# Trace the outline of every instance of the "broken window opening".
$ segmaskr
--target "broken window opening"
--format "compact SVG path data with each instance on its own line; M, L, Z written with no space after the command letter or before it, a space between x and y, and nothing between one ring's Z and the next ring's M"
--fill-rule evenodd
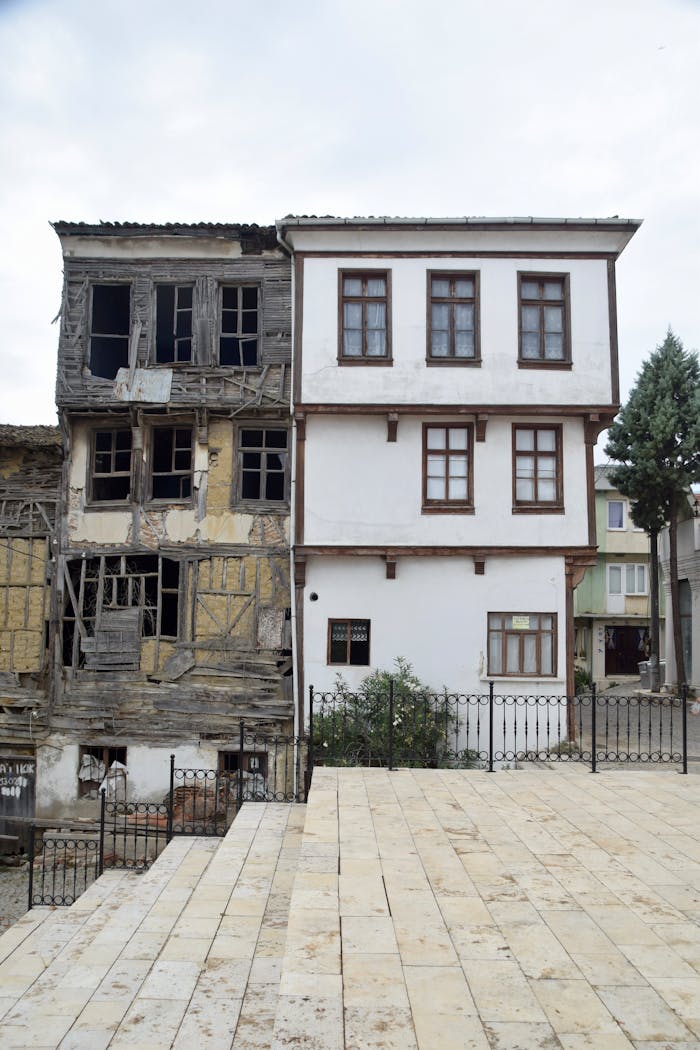
M238 467L240 500L268 500L278 502L286 500L286 492L288 431L284 429L262 428L251 429L244 428L239 433Z
M162 284L156 286L156 335L155 358L157 363L173 363L190 362L192 358L192 321L193 285Z
M132 432L130 428L94 431L93 438L89 494L92 502L122 502L129 499L131 488Z
M221 324L219 342L219 363L224 366L245 367L256 366L258 362L259 312L259 289L255 286L221 286Z
M131 297L131 286L127 284L97 284L92 286L92 307L91 312L89 365L91 373L95 376L111 380L115 379L119 368L128 367Z
M180 568L179 562L168 558L147 555L121 556L75 559L68 564L68 585L63 623L63 657L65 666L98 670L138 670L140 663L141 638L178 639Z
M192 494L192 436L193 432L191 427L157 427L153 429L152 450L151 498L155 500L165 500L176 501L190 499Z
M78 788L78 796L82 798L97 798L101 785L114 763L118 763L126 768L127 762L127 747L106 747L99 745L82 745L79 749Z

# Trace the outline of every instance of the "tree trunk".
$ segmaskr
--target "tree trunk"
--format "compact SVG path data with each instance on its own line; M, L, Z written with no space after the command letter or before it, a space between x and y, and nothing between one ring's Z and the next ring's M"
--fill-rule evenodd
M658 532L649 533L650 541L650 565L649 574L650 606L650 687L652 692L657 692L660 687L660 638L659 615L659 572L658 549Z
M681 629L677 552L677 501L674 496L670 510L669 537L669 564L671 599L671 609L673 625L673 635L677 683L679 689L685 684L686 680Z

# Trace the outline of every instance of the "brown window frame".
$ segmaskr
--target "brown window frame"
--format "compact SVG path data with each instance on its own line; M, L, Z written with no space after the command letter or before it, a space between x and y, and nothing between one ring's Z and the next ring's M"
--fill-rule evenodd
M480 271L455 271L427 270L427 306L426 329L427 336L426 355L426 365L439 367L454 366L479 367L481 363L480 340ZM474 356L456 355L455 334L455 308L459 305L472 305L474 312ZM434 304L444 304L450 307L450 318L448 355L440 356L432 354L432 337L433 333L432 318ZM474 294L470 297L461 297L453 294L454 282L467 279L474 280ZM450 294L446 297L434 295L432 285L434 279L450 280Z
M112 381L116 378L119 368L128 367L132 330L133 290L131 281L94 281L90 286L89 315L87 349L87 366L92 377ZM128 290L128 317L125 331L99 331L95 329L95 310L94 306L95 292L98 288L119 288ZM111 356L113 346L119 353L115 368L109 367L104 362L101 370L96 371L105 356ZM110 354L106 354L109 347Z
M170 504L191 505L194 497L194 428L192 423L171 423L167 425L153 425L150 429L150 443L148 463L148 502L161 505ZM171 470L155 472L154 466L155 460L155 447L156 433L170 430L174 435L177 430L190 430L190 465L188 471L175 467L175 456L178 451L183 451L185 446L177 447L175 437L171 450ZM190 478L189 495L167 496L154 495L154 481L156 477L167 477Z
M371 620L355 618L346 619L338 618L329 618L327 634L327 664L338 666L370 666ZM367 650L367 660L352 660L352 642L351 633L353 624L367 624L367 638L366 642ZM346 647L346 660L332 660L332 632L334 625L345 624L347 628Z
M566 273L518 272L518 368L545 368L570 370L572 366L570 316L570 275ZM549 359L545 355L545 342L544 309L548 306L562 307L562 357ZM523 307L532 307L540 309L539 338L539 355L535 358L523 356ZM561 297L555 300L546 300L542 294L535 299L523 297L523 285L527 282L535 282L541 285L548 281L561 283Z
M552 612L509 612L487 612L487 660L489 677L548 678L557 678L557 663L558 631L557 614ZM537 669L533 671L522 671L524 652L522 640L533 635L536 639L536 651ZM534 628L521 628L507 627L504 622L500 627L492 627L491 617L513 618L518 617L538 618L538 625ZM519 650L518 671L504 670L507 666L507 639L512 636L520 639ZM552 667L551 671L542 671L542 638L545 634L551 636L551 657ZM494 634L501 635L500 655L501 661L501 669L493 668L491 657L491 641ZM543 628L541 621L544 616L552 620L551 628Z
M393 365L392 354L391 323L391 270L369 270L339 269L338 277L338 364L345 366L389 366ZM386 311L385 344L385 353L381 355L368 355L367 350L367 322L366 306L373 303L384 303ZM344 354L344 308L347 303L362 303L362 354L357 356ZM367 281L382 278L385 282L385 296L368 297L364 292ZM345 295L344 282L345 278L361 280L363 292L360 296Z
M153 364L168 366L192 366L194 362L194 282L157 281L154 285L154 319L152 357ZM165 309L164 305L159 305L159 297L162 289L173 289L172 315L170 320L171 334L173 345L173 357L159 357L159 339L161 327L161 311ZM178 327L179 315L189 314L189 335L178 335ZM180 306L181 293L186 290L190 292L190 306ZM189 356L180 356L180 344L189 344Z
M236 434L234 474L234 503L238 505L253 505L258 511L262 508L273 510L288 510L289 503L291 447L289 428L272 422L251 422L238 427ZM266 460L256 472L262 475L261 486L267 476L267 455L284 453L285 461L283 472L273 470L272 473L283 473L284 477L283 482L284 494L279 500L263 496L257 498L243 495L243 457L246 450L259 454ZM288 441L284 449L265 446L242 446L242 435L245 430L259 430L266 434L271 431L284 432Z
M474 462L474 424L459 422L429 422L422 425L422 513L474 513L473 486ZM464 456L466 450L458 448L453 449L449 448L449 434L450 430L461 430L467 434L467 495L465 499L451 499L447 496L449 462L452 456ZM428 455L443 455L446 462L445 477L445 497L441 499L428 498ZM430 430L446 430L446 445L444 451L440 449L429 449L428 439Z
M218 322L217 365L226 368L259 369L261 365L262 306L262 286L254 281L249 282L223 281L219 284L218 303ZM237 294L237 321L236 332L223 332L224 312L235 308L224 306L224 292L228 290L235 290ZM256 330L254 334L243 331L242 319L245 312L252 312L252 307L243 307L243 293L252 290L256 292ZM222 362L222 343L224 339L238 340L239 362ZM251 342L255 341L255 361L243 362L242 342Z
M96 427L90 434L90 454L88 466L88 504L104 507L118 506L122 507L133 500L133 436L131 427L105 427ZM112 469L108 472L97 471L97 457L108 455L114 468L116 457L119 453L126 453L127 449L116 449L116 436L127 432L130 438L128 451L129 461L129 471ZM110 478L127 478L129 487L126 495L122 497L110 498L95 496L95 482L105 480ZM98 435L111 435L111 448L97 450Z
M563 429L561 424L538 424L512 423L512 513L564 513L563 474ZM535 459L535 474L534 481L536 486L539 479L537 468L538 457L552 456L551 450L537 448L537 433L546 431L555 434L555 449L556 475L555 479L556 497L553 501L539 500L525 500L517 498L518 458L532 455ZM535 435L535 448L531 450L517 450L517 431L533 431Z

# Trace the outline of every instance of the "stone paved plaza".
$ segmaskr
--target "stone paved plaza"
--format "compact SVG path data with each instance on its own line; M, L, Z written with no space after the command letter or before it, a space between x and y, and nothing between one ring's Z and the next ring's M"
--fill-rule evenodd
M316 769L308 806L245 804L225 840L176 838L146 874L107 872L70 909L33 909L0 938L0 1047L133 1048L368 1050L551 1050L685 1050L700 1047L700 819L696 778L656 769L594 774L568 766L489 773L477 771Z

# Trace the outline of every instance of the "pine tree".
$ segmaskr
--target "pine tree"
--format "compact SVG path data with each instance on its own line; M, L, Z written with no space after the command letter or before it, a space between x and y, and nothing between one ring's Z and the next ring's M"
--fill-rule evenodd
M609 473L612 483L633 502L632 517L635 524L649 533L651 541L651 567L652 670L658 674L659 625L657 540L660 530L668 524L669 536L671 605L678 684L686 681L681 638L676 536L679 512L687 499L691 484L700 481L700 367L696 354L685 352L682 343L669 328L666 338L643 365L627 402L609 431L605 451L609 458L621 464ZM652 689L659 683L652 680Z

